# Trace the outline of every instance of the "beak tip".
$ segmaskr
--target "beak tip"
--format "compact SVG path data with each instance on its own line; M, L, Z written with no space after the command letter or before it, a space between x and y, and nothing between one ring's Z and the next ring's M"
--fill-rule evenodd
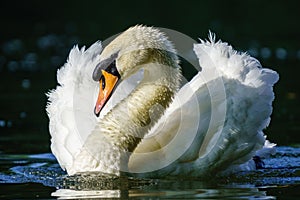
M97 111L96 107L95 106L94 113L96 116L97 117L101 116L100 115L100 111Z

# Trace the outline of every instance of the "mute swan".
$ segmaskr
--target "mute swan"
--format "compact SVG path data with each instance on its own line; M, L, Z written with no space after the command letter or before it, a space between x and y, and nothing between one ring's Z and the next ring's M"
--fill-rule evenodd
M208 41L201 40L199 44L194 44L194 51L198 58L202 70L189 82L179 89L182 78L178 59L175 48L164 33L155 28L143 26L134 26L119 35L103 49L99 41L87 49L75 47L71 50L67 63L57 73L58 87L48 94L49 100L47 111L50 120L51 148L60 165L70 175L80 172L94 171L112 174L119 176L121 172L144 177L159 177L167 175L201 177L234 171L253 169L252 157L261 154L261 149L272 149L273 144L267 142L262 131L269 124L274 96L272 87L278 81L278 74L270 69L262 68L258 61L245 53L239 53L226 43L220 41L216 42L212 33Z

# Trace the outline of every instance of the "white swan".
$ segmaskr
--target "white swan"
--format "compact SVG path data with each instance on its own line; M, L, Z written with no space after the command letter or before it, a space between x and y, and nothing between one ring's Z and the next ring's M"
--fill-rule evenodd
M251 169L252 157L262 149L266 140L262 130L269 124L274 96L272 86L278 79L278 73L262 67L257 60L244 53L238 53L227 44L210 37L210 41L203 41L193 46L202 70L193 79L178 90L182 78L175 49L166 36L157 29L143 26L135 26L122 33L103 49L99 41L86 50L76 47L71 50L67 63L57 72L58 87L48 94L49 100L47 111L50 120L51 148L61 167L70 175L80 172L95 171L119 175L122 171L134 175L158 177L168 175L195 176L199 177L217 174L239 169ZM272 147L272 143L266 146Z

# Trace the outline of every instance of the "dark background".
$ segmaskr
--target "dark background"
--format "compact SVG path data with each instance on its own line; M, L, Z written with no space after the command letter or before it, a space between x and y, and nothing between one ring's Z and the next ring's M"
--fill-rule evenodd
M48 131L48 119L46 115L45 108L47 102L45 93L56 86L56 69L63 65L71 48L76 44L88 46L98 40L103 40L136 24L142 24L173 29L183 33L195 39L200 38L206 38L209 30L216 33L217 37L232 44L235 49L248 52L259 59L263 65L275 70L280 74L280 80L275 87L276 96L271 124L266 131L269 139L280 145L293 145L300 144L299 92L300 82L299 70L300 66L300 6L299 1L283 1L278 0L266 1L258 0L196 1L158 1L154 0L124 1L117 0L105 1L40 1L11 1L0 1L0 152L11 153L34 153L49 152L50 137Z

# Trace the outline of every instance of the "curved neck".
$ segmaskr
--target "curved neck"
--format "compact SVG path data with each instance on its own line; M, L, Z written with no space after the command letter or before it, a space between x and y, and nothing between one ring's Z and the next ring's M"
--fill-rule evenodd
M132 93L118 104L110 111L107 114L100 122L101 132L106 137L110 137L110 140L114 146L121 150L128 152L132 152L144 136L150 129L160 118L171 102L174 95L178 88L181 75L179 65L171 66L155 63L149 63L140 67L144 69L144 78Z

